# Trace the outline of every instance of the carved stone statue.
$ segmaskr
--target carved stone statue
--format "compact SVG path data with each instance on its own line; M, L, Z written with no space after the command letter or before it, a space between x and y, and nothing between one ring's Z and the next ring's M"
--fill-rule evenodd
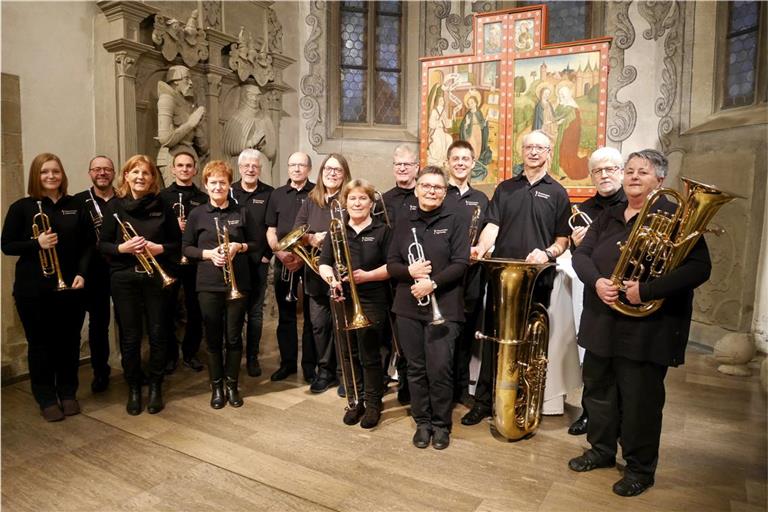
M234 43L231 47L230 53L229 64L230 69L236 72L240 80L244 82L250 77L254 78L259 86L263 86L267 83L275 79L275 73L273 65L273 58L270 53L267 20L265 17L265 35L260 46L257 45L250 33L241 27L238 37L238 43Z
M205 114L205 107L201 106L195 108L193 100L192 85L190 71L186 66L177 65L169 68L166 75L166 82L158 81L158 134L157 139L161 146L157 158L157 164L162 174L165 184L172 183L171 167L173 156L180 151L187 151L195 155L198 162L207 156L208 148L208 143L202 120Z
M238 169L237 162L237 157L244 149L251 148L259 150L274 164L276 149L276 133L273 123L262 104L264 98L259 87L255 85L242 85L240 89L239 107L225 124L223 138L223 150L231 158L233 169Z
M198 62L207 60L209 56L209 49L205 31L202 27L202 23L198 12L195 8L185 24L178 20L160 15L155 15L154 29L152 33L152 40L159 47L166 61L173 61L179 54L187 66L195 66Z

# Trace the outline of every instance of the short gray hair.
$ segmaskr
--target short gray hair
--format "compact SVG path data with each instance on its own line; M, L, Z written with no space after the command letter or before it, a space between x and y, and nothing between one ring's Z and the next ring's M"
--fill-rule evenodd
M553 142L551 136L545 132L541 130L534 130L526 134L523 138L523 144L525 144L528 139L535 134L537 134L541 135L546 138L549 142L549 146L551 147Z
M393 151L393 155L403 154L407 154L413 157L418 157L418 153L415 147L410 144L405 143L397 146Z
M262 152L252 148L247 148L240 153L238 159L238 165L242 165L244 161L253 159L257 159L260 163L261 161Z
M612 147L600 147L591 154L589 158L588 165L590 171L592 170L600 163L607 160L612 164L621 168L624 168L624 162L621 153L616 149Z
M662 153L654 149L646 149L629 154L627 162L634 158L640 158L647 161L654 166L655 171L657 178L666 178L668 171L668 160Z

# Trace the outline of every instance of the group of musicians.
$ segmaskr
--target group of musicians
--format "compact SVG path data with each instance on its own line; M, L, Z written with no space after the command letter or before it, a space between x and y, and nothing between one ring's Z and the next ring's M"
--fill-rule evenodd
M46 421L58 421L81 412L77 399L80 328L88 310L93 393L109 387L109 296L114 303L124 375L129 387L126 411L133 416L144 411L142 385L150 387L146 409L151 415L163 410L163 377L176 370L180 344L183 365L196 372L205 367L196 355L205 336L212 408L243 405L238 386L245 330L246 371L251 377L262 374L258 359L268 268L274 254L280 366L269 378L278 382L301 370L312 394L334 388L349 401L342 422L373 429L380 421L391 357L399 374L398 400L410 404L416 427L412 442L417 448L448 448L454 402L472 405L460 421L471 426L492 415L496 344L485 341L474 398L469 396L469 366L475 332L489 322L482 257L513 258L535 263L553 262L570 248L575 269L586 290L577 343L586 349L583 365L583 413L568 433L586 435L591 448L567 463L577 473L614 466L619 441L627 469L612 490L622 496L635 496L653 485L659 447L666 370L683 363L690 322L693 289L708 279L711 265L703 237L678 268L651 282L626 281L621 288L608 279L621 253L615 244L626 239L648 194L660 186L667 172L667 159L654 149L632 153L625 164L618 150L600 147L588 160L596 195L580 206L588 223L574 225L567 190L548 173L553 141L538 130L523 137L521 172L499 184L490 200L468 183L476 153L467 141L454 141L446 154L446 170L431 165L420 169L416 149L402 144L393 153L395 187L380 196L366 180L354 178L343 154L328 154L311 183L311 157L298 151L288 158L288 183L275 189L259 181L262 154L247 149L238 158L240 181L233 183L233 171L225 161L210 161L201 172L203 191L193 184L198 165L192 153L176 153L172 166L174 182L161 189L162 178L151 158L136 154L121 167L116 185L114 163L104 155L91 159L88 172L94 186L75 196L68 195L66 172L58 156L47 152L37 156L30 166L28 196L10 205L2 230L2 252L18 256L13 293L28 343L29 371L33 395ZM609 307L621 296L632 303L667 297L659 311L642 319L619 314ZM554 281L554 266L538 279L532 299L547 306ZM304 225L299 243L313 258L303 258L281 241ZM175 319L183 304L187 323L181 344L177 341ZM305 304L299 362L297 301ZM145 323L149 341L149 359L142 369L141 346Z

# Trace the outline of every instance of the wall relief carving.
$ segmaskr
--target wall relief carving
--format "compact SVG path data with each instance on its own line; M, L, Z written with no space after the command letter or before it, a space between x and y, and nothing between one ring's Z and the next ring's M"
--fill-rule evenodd
M310 2L310 12L305 19L305 23L312 29L302 52L304 59L309 65L309 72L300 79L300 90L302 95L299 101L299 105L302 112L302 118L307 121L305 125L309 142L315 150L323 143L324 139L324 101L326 90L326 83L323 70L324 62L324 50L321 52L321 44L325 45L326 3L318 0Z
M425 28L426 26L425 50L423 53L428 56L441 56L446 49L448 49L449 44L448 40L442 37L442 31L443 21L450 15L450 2L446 0L433 0L426 5Z
M471 48L471 41L470 37L472 29L472 24L473 14L471 10L466 15L466 2L460 2L460 8L459 13L455 13L449 14L446 20L446 28L454 41L451 43L451 47L459 53L461 53Z
M675 2L671 1L645 1L643 2L638 2L637 6L639 14L649 23L649 28L643 32L643 37L648 40L657 40L664 35L665 31L669 28L672 22L668 16Z
M607 6L609 17L607 32L613 34L614 38L609 54L609 64L610 68L608 92L608 124L607 135L609 139L615 142L623 142L633 133L637 120L637 109L632 101L621 102L617 97L619 91L635 81L637 77L637 69L633 66L624 64L624 52L634 44L635 38L635 30L628 14L630 1L621 1L619 2L612 2Z
M282 37L283 39L283 29L276 12L270 7L268 10L268 20L269 46L273 52L282 54L283 50Z
M275 72L273 66L273 59L270 54L269 43L269 37L262 37L261 44L257 44L251 33L241 26L238 38L238 42L233 44L230 49L229 64L230 69L236 72L241 82L245 82L249 77L253 77L258 85L263 86L267 83L275 79ZM265 19L265 30L267 24Z
M204 0L202 3L204 12L203 23L204 28L213 28L217 30L221 30L221 2L217 0Z
M206 61L209 56L208 43L202 20L196 8L185 24L178 20L164 16L160 14L155 15L154 28L151 39L160 50L165 60L172 62L179 54L186 66L191 67L202 61Z

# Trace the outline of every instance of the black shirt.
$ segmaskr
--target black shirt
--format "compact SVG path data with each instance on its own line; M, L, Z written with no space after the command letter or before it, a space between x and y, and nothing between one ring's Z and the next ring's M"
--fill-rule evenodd
M596 194L592 197L577 205L580 211L588 215L594 223L601 213L614 205L627 202L625 194L621 187L615 192L608 196L603 196ZM579 216L574 221L574 226L584 226L585 224Z
M505 180L496 189L488 207L487 222L497 225L499 229L495 244L494 257L525 259L530 252L535 249L544 250L551 245L557 237L568 237L571 233L568 223L570 212L570 204L566 190L550 176L546 174L534 184L530 184L524 173L519 176Z
M3 254L20 257L16 262L13 294L17 297L38 298L42 293L54 291L58 282L56 274L49 277L43 275L39 257L40 245L33 235L32 225L34 216L39 213L38 200L31 197L27 197L18 200L10 206L3 225L1 242ZM43 211L48 217L52 231L58 235L58 242L55 247L63 279L70 287L76 274L86 278L90 256L88 234L93 231L90 222L81 207L81 202L70 195L62 196L56 203L46 196L40 200Z
M579 345L602 357L623 357L638 361L648 361L667 366L676 366L684 362L684 355L689 333L692 310L693 289L709 279L711 268L709 253L703 237L698 240L691 252L679 267L660 277L640 284L640 297L644 301L666 298L659 310L645 318L634 318L615 311L601 301L596 292L595 285L598 278L610 278L621 253L616 243L625 242L638 216L636 215L626 223L624 219L625 204L620 203L608 209L593 222L584 239L574 253L573 266L584 285L584 305L578 337Z
M415 212L418 208L418 204L414 192L414 188L406 189L396 186L381 195L388 214L392 228L394 229L398 218L408 218L408 212Z
M267 242L266 235L266 215L271 195L274 189L273 187L260 181L257 182L257 186L255 190L251 192L244 190L242 186L242 181L237 181L232 186L232 190L236 201L240 208L247 208L257 236L251 242L256 245L253 251L249 250L249 258L252 264L257 265L261 263L262 257L271 258L272 254Z
M327 232L329 227L331 217L329 201L326 201L325 205L321 207L312 200L308 198L301 206L294 222L294 228L305 224L309 226L307 233L311 234L314 233ZM305 290L309 296L320 296L328 293L328 284L323 280L313 271L305 265L304 280Z
M425 212L419 209L408 217L402 217L395 228L392 242L388 251L387 266L390 275L398 282L392 312L407 318L428 322L432 319L432 306L418 306L410 290L413 280L408 271L408 257L410 245L414 242L414 235L411 229L416 228L416 236L423 249L425 258L431 261L432 271L431 278L438 286L435 291L441 313L447 321L464 321L463 278L469 262L469 244L467 227L457 215L441 206L430 212Z
M201 190L195 185L185 186L179 185L175 182L160 191L160 198L170 209L174 204L179 202L179 194L181 194L181 202L184 207L185 217L188 217L193 209L201 205L208 203L209 199L207 194Z
M122 231L113 214L117 214L122 223L130 222L138 235L148 240L163 246L164 251L155 257L158 263L168 274L173 274L180 257L180 249L181 233L175 215L170 208L166 206L157 194L149 194L139 199L135 199L129 194L125 197L116 199L110 202L108 209L104 216L99 247L102 253L109 257L111 272L127 270L133 271L138 262L134 254L118 252L118 246L124 242Z
M375 219L359 233L347 224L346 232L349 248L352 270L359 269L366 271L374 270L387 263L387 254L391 239L391 229L382 221ZM357 284L358 293L362 302L388 303L389 293L388 280ZM319 263L334 266L335 260L330 236L325 237Z
M289 233L294 227L294 222L298 212L303 203L307 200L308 193L314 188L315 184L307 181L301 189L297 189L292 187L289 180L288 184L279 187L272 192L267 209L265 220L267 227L275 227L278 240L279 240Z
M211 260L202 260L203 250L213 249L219 246L216 224L216 217L221 228L228 227L230 243L237 242L248 243L247 253L251 253L260 250L254 241L260 237L259 227L253 220L248 209L240 208L230 200L226 208L221 209L210 203L195 209L188 218L182 241L183 253L192 261L197 261L196 291L217 292L229 292L229 285L225 285L222 268L215 266ZM245 292L250 290L250 274L247 255L238 252L232 260L232 264L238 289Z

